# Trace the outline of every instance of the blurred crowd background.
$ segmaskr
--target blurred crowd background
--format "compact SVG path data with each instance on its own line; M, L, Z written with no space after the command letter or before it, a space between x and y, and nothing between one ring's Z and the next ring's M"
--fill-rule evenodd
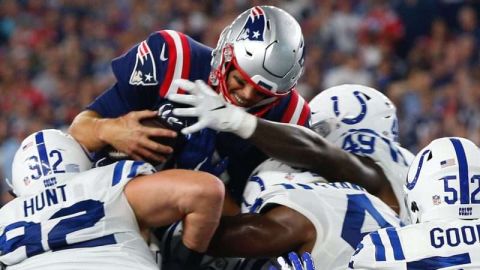
M26 135L43 128L67 128L75 115L113 82L110 66L111 60L148 36L151 32L162 29L172 29L183 32L213 48L221 30L239 14L253 5L276 5L290 12L301 24L307 44L306 70L297 88L308 101L321 90L342 83L359 83L375 87L391 98L397 106L400 122L400 142L415 153L433 138L444 136L464 136L480 144L480 29L479 25L480 1L444 0L305 0L280 1L218 0L0 0L0 178L10 177L12 159L16 149ZM6 201L9 197L4 195L2 200Z

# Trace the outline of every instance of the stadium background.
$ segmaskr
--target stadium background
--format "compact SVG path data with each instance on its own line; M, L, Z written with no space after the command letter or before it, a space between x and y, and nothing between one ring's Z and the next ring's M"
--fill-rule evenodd
M464 136L480 144L480 29L478 19L480 8L480 1L444 0L301 0L289 1L207 0L201 1L189 0L0 0L0 180L11 175L10 167L15 150L26 135L43 128L66 128L75 115L114 81L110 68L110 61L147 37L151 32L162 29L172 29L183 32L213 48L222 29L249 6L266 4L278 6L290 12L301 24L307 45L306 70L297 88L308 101L322 89L341 83L358 83L373 86L391 98L397 106L400 122L400 142L414 153L433 138L444 136ZM9 199L2 180L0 206Z

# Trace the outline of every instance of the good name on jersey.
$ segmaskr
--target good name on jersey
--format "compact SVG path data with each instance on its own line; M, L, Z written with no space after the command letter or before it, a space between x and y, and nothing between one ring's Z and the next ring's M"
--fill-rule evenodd
M459 228L455 227L445 228L436 227L430 230L430 236L431 246L435 248L441 248L445 246L455 247L461 244L470 245L476 244L480 244L480 223L475 225L469 225L463 226Z
M24 212L24 216L27 217L33 215L37 212L42 210L46 207L49 207L65 201L67 200L66 195L65 189L66 185L61 185L52 188L48 188L38 194L23 201Z

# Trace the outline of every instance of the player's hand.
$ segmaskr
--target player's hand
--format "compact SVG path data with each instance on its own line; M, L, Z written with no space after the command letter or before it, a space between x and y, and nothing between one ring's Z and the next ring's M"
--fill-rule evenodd
M159 162L165 162L168 155L173 152L172 147L160 144L151 139L154 137L169 137L173 138L177 136L176 132L168 129L143 126L140 122L141 119L155 117L158 112L154 111L145 110L143 111L134 111L117 118L111 119L101 119L101 121L105 121L101 126L100 134L102 134L101 139L105 142L111 145L117 150L126 154L136 160L153 160Z
M228 156L218 161L214 161L213 155L214 157L215 149L217 132L211 129L206 128L201 130L199 132L189 135L181 152L176 155L177 168L198 170L210 173L219 177L226 169L228 164Z
M173 82L180 87L192 94L191 95L181 94L174 94L167 96L171 101L193 106L190 108L180 108L174 109L173 114L182 117L198 117L198 122L186 128L182 129L182 133L187 134L193 133L207 127L219 131L233 132L243 138L247 138L251 136L256 126L256 118L248 113L242 108L233 105L225 101L223 97L219 95L206 84L200 80L193 82L186 80L180 79Z
M307 252L303 252L301 260L299 257L296 252L290 252L288 255L289 263L282 257L278 257L278 259L277 260L280 268L273 266L271 266L269 270L315 270L315 268L311 255Z

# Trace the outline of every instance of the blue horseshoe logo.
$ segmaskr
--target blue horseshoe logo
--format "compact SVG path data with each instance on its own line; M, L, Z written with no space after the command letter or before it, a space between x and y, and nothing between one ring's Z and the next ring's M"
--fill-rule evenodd
M419 163L417 168L416 173L412 182L408 182L408 178L407 181L406 186L408 190L412 190L415 186L418 180L418 178L422 168L425 156L430 153L430 150L426 149L422 154L420 158Z
M360 103L361 109L360 113L354 118L346 119L345 118L340 121L344 123L344 124L353 125L358 123L363 120L367 112L367 105L365 100L361 96L362 93L358 91L354 91L353 93ZM331 98L333 102L333 109L336 116L338 117L340 114L338 107L338 98L336 95Z

